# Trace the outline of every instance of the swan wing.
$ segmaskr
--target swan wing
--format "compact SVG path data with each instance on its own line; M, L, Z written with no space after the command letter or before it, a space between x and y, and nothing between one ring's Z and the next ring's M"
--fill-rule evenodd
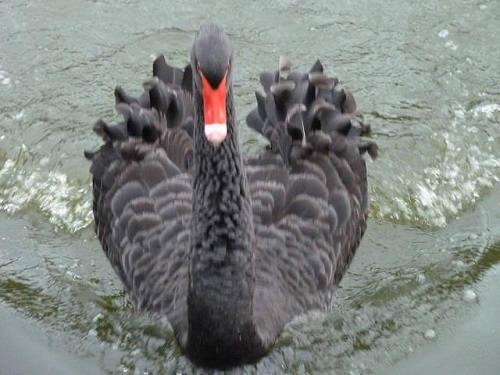
M177 332L187 332L187 271L192 202L192 184L191 165L193 146L191 135L192 127L192 104L189 96L177 83L183 81L177 70L161 69L161 61L154 66L162 73L162 79L149 80L145 85L145 93L138 99L131 98L121 89L116 92L117 110L123 115L124 121L111 125L99 120L94 127L95 132L102 137L104 144L95 152L87 152L85 156L91 160L91 172L93 179L93 209L98 237L112 266L119 276L134 304L140 308L166 315ZM170 78L176 81L170 82L163 81Z
M257 93L257 108L250 113L247 119L248 125L268 139L269 145L264 153L247 160L247 172L251 192L256 236L256 268L255 313L264 331L277 328L295 315L314 308L326 307L330 303L333 290L345 273L358 247L365 230L368 212L368 196L366 166L363 154L367 152L375 158L377 151L376 144L362 140L361 135L368 133L368 127L362 123L357 113L353 95L348 90L336 88L337 80L324 75L321 63L317 61L309 73L291 72L285 77L279 72L263 74L264 94Z

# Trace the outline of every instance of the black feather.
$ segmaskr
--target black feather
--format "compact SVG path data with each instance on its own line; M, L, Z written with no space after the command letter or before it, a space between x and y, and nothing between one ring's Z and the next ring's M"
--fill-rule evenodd
M256 92L256 106L247 117L247 124L266 138L270 144L262 152L241 162L237 138L213 148L194 138L201 108L195 106L200 95L193 83L193 72L189 64L182 70L167 64L161 55L152 63L155 78L144 83L144 92L138 99L128 96L119 86L115 91L117 110L124 118L123 122L111 125L99 120L93 130L105 141L97 152L84 152L91 163L93 182L93 208L97 234L107 257L122 281L132 301L140 308L168 318L183 349L196 360L226 364L232 358L237 363L255 359L271 347L285 324L298 315L330 304L331 294L347 270L365 230L368 213L368 189L364 153L376 158L379 149L374 142L360 139L370 128L361 121L352 92L337 88L338 80L327 76L319 59L308 72L291 71L291 62L281 57L277 71L261 73L260 79L265 95ZM208 25L210 51L226 53L224 39L217 27ZM228 127L233 125L232 102L228 102ZM249 305L248 319L240 327L241 313ZM238 303L228 305L226 299L235 296ZM210 330L196 329L207 323ZM210 359L199 359L205 353ZM196 345L204 349L196 353Z

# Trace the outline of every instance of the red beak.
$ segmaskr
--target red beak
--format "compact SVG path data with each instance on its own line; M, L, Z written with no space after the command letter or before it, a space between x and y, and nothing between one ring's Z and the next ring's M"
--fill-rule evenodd
M204 110L204 125L205 135L208 141L216 145L220 144L227 137L226 101L227 92L226 83L227 71L217 88L213 89L212 87L201 71L200 72L202 83L202 91Z

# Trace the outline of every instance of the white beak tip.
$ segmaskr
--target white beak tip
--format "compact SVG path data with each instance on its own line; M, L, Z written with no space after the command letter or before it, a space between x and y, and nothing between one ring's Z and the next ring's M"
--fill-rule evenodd
M206 137L209 142L215 145L218 145L223 142L227 135L227 126L224 122L223 124L205 124L204 128L205 134Z

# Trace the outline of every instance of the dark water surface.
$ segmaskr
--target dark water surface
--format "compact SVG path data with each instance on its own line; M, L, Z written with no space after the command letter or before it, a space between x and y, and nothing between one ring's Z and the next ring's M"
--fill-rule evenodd
M288 327L272 353L257 365L240 369L245 373L288 373L373 374L422 372L500 374L500 313L500 79L498 37L500 30L500 3L496 1L440 1L350 0L334 3L330 1L225 1L211 2L115 0L9 0L0 2L0 348L0 373L70 373L164 374L197 372L177 349L172 332L131 309L93 234L88 164L82 157L82 150L96 148L100 141L89 131L96 118L115 119L113 89L117 83L133 93L140 93L142 81L149 77L153 55L163 53L172 64L187 64L193 34L205 19L223 22L235 46L236 100L241 125L253 102L259 71L277 66L279 54L287 55L298 67L307 68L319 57L328 71L352 89L381 149L379 160L368 163L372 205L369 229L351 268L338 291L334 312L299 319ZM263 142L245 129L242 141L247 152L254 152Z

